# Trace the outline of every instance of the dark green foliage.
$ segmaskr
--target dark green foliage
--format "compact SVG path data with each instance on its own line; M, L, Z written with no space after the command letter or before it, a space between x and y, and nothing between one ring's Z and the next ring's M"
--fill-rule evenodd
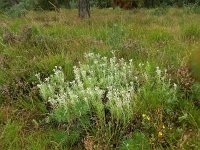
M156 16L159 16L167 14L168 10L167 7L159 7L155 9L152 14Z
M20 16L25 15L28 10L35 9L38 3L36 2L38 1L30 0L10 0L6 1L8 0L2 0L4 1L0 1L0 9L6 11L7 14L11 16L19 17Z
M0 3L0 9L8 9L14 5L18 4L19 2L19 0L1 0Z
M190 5L185 6L185 12L189 14L193 14L192 13L196 14L200 14L200 7L197 2L195 5L190 4Z
M70 7L70 1L72 0L48 0L50 1L46 0L38 0L38 7L43 8L41 9L49 10L47 9L53 10L56 6L58 8L62 6L60 5L66 5L66 7Z
M32 0L22 0L18 3L17 3L14 5L7 11L9 15L19 17L26 14L27 11L35 8L36 5L37 7L37 2Z
M11 15L15 14L15 16L20 16L26 13L27 10L37 9L48 10L54 10L56 8L60 8L62 6L66 6L64 7L70 8L70 3L74 0L1 0L0 3L0 9L3 10L7 10Z
M111 7L112 3L111 0L94 0L96 4L96 6L98 6L100 8L104 8Z
M17 15L15 16L18 16L18 14L24 14L26 10L33 9L52 10L56 9L54 8L59 8L63 6L67 8L76 7L77 3L77 1L75 0L1 0L0 3L0 9L3 10L9 10L11 7L11 11L14 12L16 12ZM200 5L200 0L133 0L134 6L137 7L145 7L149 8L161 6L164 4L165 5L176 6L181 7L185 5L189 5L194 4L197 6ZM111 7L113 2L112 0L90 0L90 4L93 6L96 6L100 8L104 8ZM196 12L196 8L195 6L195 10ZM120 0L123 1L125 0Z

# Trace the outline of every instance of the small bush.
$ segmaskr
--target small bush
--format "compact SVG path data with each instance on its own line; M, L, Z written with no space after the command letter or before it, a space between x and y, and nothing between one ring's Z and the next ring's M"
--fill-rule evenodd
M142 103L143 107L150 106L149 108L156 108L159 106L164 105L165 110L172 110L174 105L177 100L176 95L176 85L173 87L167 77L165 72L163 72L158 68L155 70L148 62L146 66L140 64L138 69L134 67L131 59L128 63L121 59L117 60L117 58L113 57L109 59L96 54L90 53L86 55L87 64L80 64L79 67L74 67L74 73L75 79L70 82L65 80L64 73L61 68L57 67L54 70L54 74L42 81L38 74L37 77L39 78L40 84L38 84L42 98L46 101L50 107L48 109L50 113L50 120L53 120L59 123L66 123L70 125L80 123L83 129L89 131L90 134L94 134L96 140L95 142L106 147L112 145L118 145L121 138L126 135L126 127L131 126L131 122L134 118L134 115L137 111L138 104Z
M200 14L200 6L197 4L193 4L195 5L188 5L184 6L184 12L187 14Z
M18 3L17 3L8 9L7 12L8 15L13 17L17 17L24 16L28 11L29 10L34 9L36 7L37 3L37 1L29 0L22 0Z
M64 78L64 74L58 67L54 71L54 75L53 75L46 79L46 82L41 82L39 86L41 94L44 99L49 101L55 108L54 112L53 117L60 122L71 122L76 119L88 114L91 108L93 108L98 117L101 121L105 120L104 106L110 111L112 119L127 121L129 120L132 109L130 108L131 102L131 96L134 90L133 84L130 80L133 73L131 70L132 64L127 64L122 58L118 64L117 59L114 57L109 60L105 57L101 58L100 55L95 55L91 53L85 56L88 61L88 65L81 65L80 63L80 68L74 67L75 80L71 82L65 82ZM107 98L109 100L107 103Z
M0 3L0 10L4 10L8 9L17 3L17 1L5 0L1 0Z

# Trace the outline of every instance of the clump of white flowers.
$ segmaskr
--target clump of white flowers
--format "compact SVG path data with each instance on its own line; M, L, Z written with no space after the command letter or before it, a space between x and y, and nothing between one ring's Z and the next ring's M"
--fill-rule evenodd
M104 122L106 114L104 110L108 109L111 115L111 119L115 120L119 120L128 121L132 114L133 110L131 106L133 102L132 98L134 94L134 85L132 80L133 74L133 69L132 60L128 63L123 60L125 59L120 59L118 60L115 56L109 59L106 57L102 57L97 54L90 53L85 55L87 62L86 64L80 64L79 67L74 66L74 71L75 79L71 82L65 81L64 74L61 68L57 67L54 70L54 74L47 78L43 83L40 79L40 84L38 84L42 98L48 101L54 108L52 115L56 120L69 122L74 120L82 116L90 113L90 111L94 111L100 121Z
M149 65L148 63L145 69L145 66L140 64L138 69L134 68L132 61L127 62L123 59L117 59L114 55L112 58L102 57L98 54L90 53L85 55L87 63L83 64L79 64L79 67L74 66L74 73L75 77L73 81L65 81L64 72L63 74L62 68L58 67L54 68L54 74L42 81L39 78L40 84L38 84L42 98L46 100L53 106L53 110L51 116L59 122L71 122L80 118L87 115L91 117L95 114L95 115L103 125L106 121L106 116L109 111L110 121L115 121L119 122L126 123L130 120L133 115L134 111L135 103L138 98L142 97L141 95L149 97L150 92L153 91L158 93L160 89L164 91L160 93L163 98L163 92L168 92L168 93L164 95L164 98L172 99L172 95L175 96L175 89L170 87L170 81L167 81L165 74L163 77L161 71L158 67L152 76L150 72ZM156 91L152 90L156 88ZM156 83L153 85L154 81Z

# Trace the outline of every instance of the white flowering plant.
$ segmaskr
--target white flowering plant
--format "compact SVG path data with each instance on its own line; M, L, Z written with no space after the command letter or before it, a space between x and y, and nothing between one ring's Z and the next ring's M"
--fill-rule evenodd
M134 118L134 114L139 109L136 109L138 103L160 104L168 105L176 101L176 85L173 87L170 81L167 77L166 72L162 72L158 67L155 69L148 63L145 65L140 63L139 67L134 67L132 60L126 62L123 58L117 59L115 55L111 58L103 57L98 54L90 53L85 55L86 60L86 64L79 64L79 67L74 66L73 70L74 74L74 81L65 81L64 73L60 67L57 67L53 70L54 74L42 81L39 75L37 75L40 83L38 85L40 93L43 99L52 105L52 110L50 113L50 117L60 123L65 123L82 122L82 118L88 118L88 120L95 118L95 124L98 124L98 130L103 130L97 134L101 134L106 131L112 132L108 138L109 142L115 135L118 136L126 131L123 131ZM115 127L117 129L110 130ZM83 124L84 128L85 124Z
M113 57L109 59L101 56L97 54L90 53L86 55L87 64L82 64L78 67L74 66L74 73L75 77L74 81L70 82L65 82L64 74L61 68L57 67L54 70L54 74L47 78L43 83L40 79L40 84L38 84L42 98L50 102L54 110L52 116L56 118L60 122L64 121L69 122L77 119L84 115L89 114L93 111L98 117L98 118L102 123L105 122L105 109L108 109L111 116L111 120L116 120L118 121L123 120L123 122L127 122L130 118L132 114L133 110L131 106L133 102L132 98L134 94L134 82L131 77L134 76L132 61L126 62L122 59L117 60L117 58Z

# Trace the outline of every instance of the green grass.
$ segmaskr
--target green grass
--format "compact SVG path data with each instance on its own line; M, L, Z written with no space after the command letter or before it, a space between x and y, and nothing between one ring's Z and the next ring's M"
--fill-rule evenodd
M200 38L200 27L198 25L194 24L190 25L189 25L185 27L184 26L183 32L183 36L186 40L190 39L188 40L199 40Z
M161 9L141 9L134 12L117 9L118 10L104 9L92 9L92 18L84 20L77 18L77 10L63 10L59 13L53 12L29 12L25 17L12 19L6 16L1 15L0 26L0 133L0 149L70 149L78 149L88 146L90 142L95 146L95 135L82 134L82 131L76 131L76 127L69 127L74 129L70 133L65 125L49 124L44 121L47 115L47 111L36 86L37 82L35 75L40 71L42 78L49 76L55 66L61 66L64 70L67 81L74 79L73 66L80 62L85 63L84 53L91 52L98 53L104 56L112 57L111 51L116 49L116 58L133 59L134 64L144 63L148 62L154 67L160 66L163 69L167 69L173 81L180 83L184 80L190 80L190 77L182 75L177 77L176 73L180 66L188 66L194 72L195 86L199 87L199 79L196 74L199 72L200 28L200 13L189 13L182 9L171 8L166 10ZM140 116L136 124L135 131L120 139L121 141L118 146L125 150L127 143L138 146L134 149L141 149L140 144L149 141L149 145L144 145L145 147L155 149L163 149L167 147L170 149L199 149L200 138L199 101L199 88L192 90L188 89L189 95L182 91L180 86L179 94L179 101L175 112L168 116L161 113L163 106L158 106L155 100L156 96L153 94L152 104L156 103L153 110L147 103L138 105L137 115L147 114L151 117L151 121L142 124ZM164 122L166 125L166 129L162 138L153 137L157 135L157 131ZM13 41L11 36L7 42L3 40L3 34L12 33L17 39ZM26 29L31 26L32 34L31 38L26 38ZM148 98L151 104L151 94ZM137 125L145 126L143 128L137 127ZM101 140L103 135L98 135ZM5 32L5 28L9 31ZM160 120L159 117L164 118Z

